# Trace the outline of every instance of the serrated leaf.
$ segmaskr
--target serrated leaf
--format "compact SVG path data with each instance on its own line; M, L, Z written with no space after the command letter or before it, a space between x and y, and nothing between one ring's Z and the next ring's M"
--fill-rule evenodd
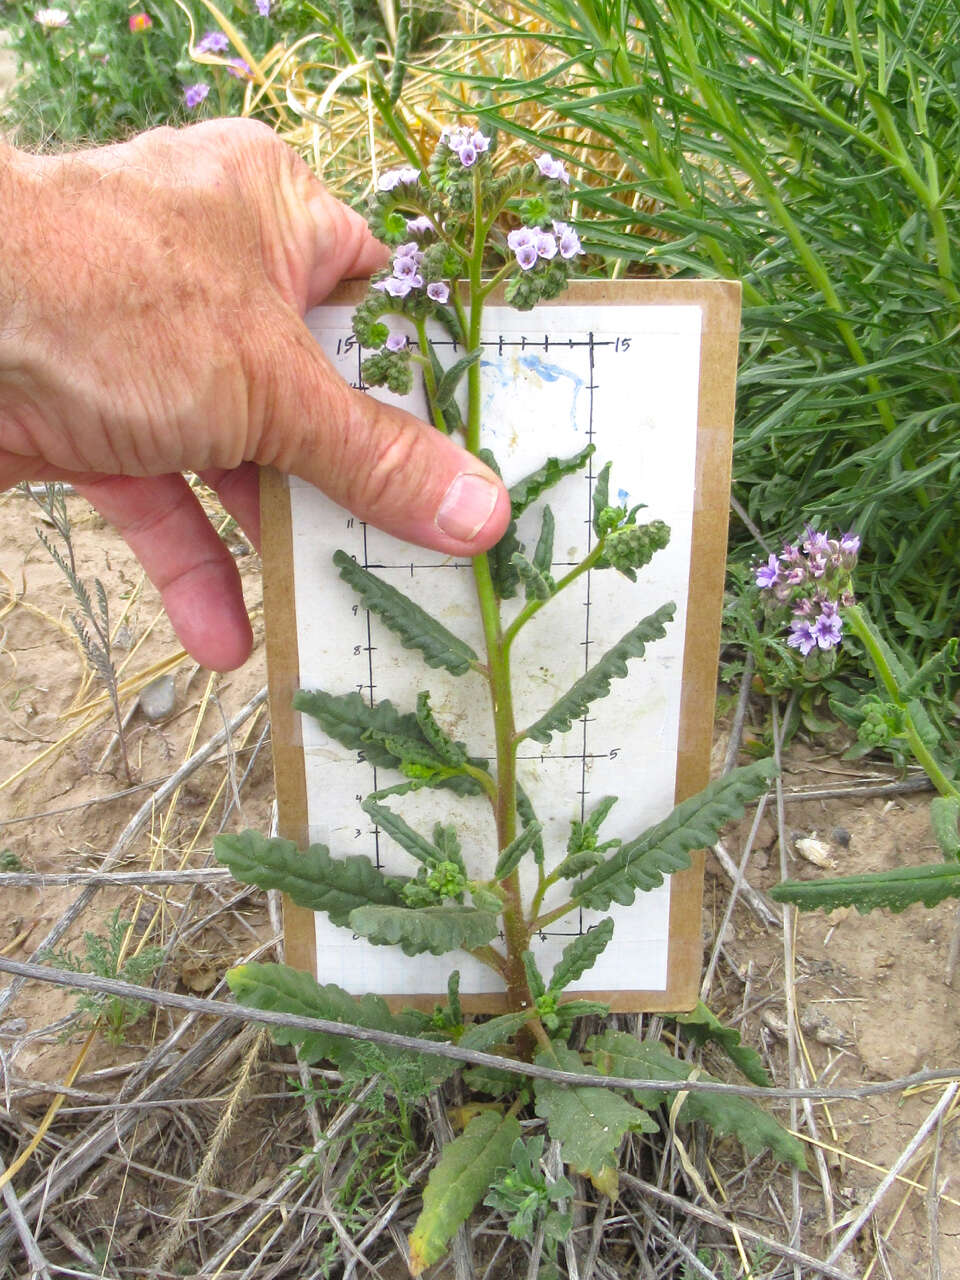
M450 769L429 743L420 738L413 738L397 734L387 733L377 729L368 729L363 736L364 747L374 743L386 749L399 763L399 767L406 769L410 766L421 766L426 769L437 771L447 771Z
M627 633L554 704L547 713L518 736L547 744L555 731L566 732L571 728L574 721L584 715L592 701L609 695L613 678L624 678L628 674L627 659L642 657L648 644L666 635L666 623L673 619L676 607L672 602L665 605L639 623Z
M486 1110L473 1118L460 1136L445 1146L429 1177L423 1196L423 1208L409 1239L411 1275L417 1276L443 1256L449 1240L474 1209L490 1186L498 1169L508 1164L511 1147L521 1133L519 1122L510 1114L502 1116L493 1110Z
M550 505L544 505L542 516L541 530L532 562L534 568L542 575L549 575L552 566L555 528L555 521Z
M372 995L354 997L335 984L321 986L307 973L277 964L248 963L229 970L226 976L229 987L238 1002L253 1008L290 1013L407 1035L417 1033L414 1022L404 1014L392 1015L382 997ZM277 1044L297 1046L298 1055L306 1064L327 1058L342 1070L362 1068L362 1043L349 1037L282 1027L271 1030ZM389 1059L414 1063L431 1070L438 1084L455 1070L455 1065L436 1058L434 1067L429 1056L383 1046L377 1048Z
M524 585L526 600L548 600L553 593L553 589L537 568L523 555L519 552L514 552L510 561Z
M531 1010L520 1010L497 1016L480 1023L473 1023L468 1026L458 1041L458 1045L476 1051L485 1051L495 1045L504 1044L523 1027L532 1015ZM522 1077L514 1077L518 1089L523 1085Z
M946 863L900 868L885 872L807 882L784 881L770 889L770 895L775 901L792 903L802 910L833 910L839 907L854 906L861 915L881 907L897 913L918 902L930 908L949 898L960 898L960 864Z
M441 410L445 411L452 400L459 382L470 367L478 361L482 355L482 348L478 348L466 354L444 371L438 382L435 398L437 403Z
M556 1010L556 1015L560 1021L561 1025L568 1026L575 1018L587 1016L595 1016L606 1017L610 1011L610 1006L604 1002L576 999L559 1003Z
M762 1107L751 1100L737 1095L691 1092L680 1106L678 1120L688 1123L699 1119L720 1136L735 1136L752 1156L768 1149L779 1160L805 1169L806 1161L803 1144L786 1130ZM686 1080L692 1073L692 1066L675 1058L659 1043L638 1040L626 1032L607 1031L590 1039L587 1046L593 1057L595 1067L605 1075L666 1080ZM638 1090L635 1095L643 1106L652 1107L662 1103L671 1104L676 1094L653 1090ZM705 1080L714 1079L701 1071L698 1078Z
M549 985L550 992L558 993L577 980L592 967L612 938L614 929L614 921L608 917L578 936L564 948L560 959L554 969Z
M577 1087L536 1078L534 1085L536 1115L546 1120L550 1137L560 1142L563 1159L574 1169L590 1176L603 1176L605 1170L615 1163L615 1156L623 1137L628 1131L655 1132L659 1127L646 1113L613 1091L593 1086ZM536 1062L540 1065L571 1072L586 1074L587 1070L577 1052L561 1046L537 1055Z
M768 787L777 770L774 760L766 759L741 767L710 783L703 791L678 805L668 817L638 837L625 843L578 884L572 897L578 904L597 910L607 910L612 901L631 906L637 891L647 891L660 885L665 876L690 865L689 852L711 845L724 824L741 816L745 805L758 798Z
M600 514L609 506L609 480L612 464L608 462L602 468L595 481L592 501L593 515L593 526L595 534L599 537L604 536L600 524Z
M299 905L311 910L325 912L335 925L346 927L351 910L362 905L400 905L403 901L400 890L405 878L385 876L369 859L361 855L352 855L343 859L332 858L325 846L316 844L302 851L291 841L278 838L269 839L251 830L240 833L220 835L214 839L214 854L240 882L285 892Z
M577 454L565 459L551 457L539 468L522 479L510 488L511 507L514 518L520 515L542 492L558 483L561 479L582 469L595 451L595 446L590 444Z
M515 869L526 852L531 849L541 835L542 829L540 822L533 822L523 828L520 834L500 853L494 873L494 879L503 880Z
M940 796L931 801L930 808L931 825L938 844L945 859L960 860L960 831L958 831L958 818L960 818L960 799Z
M438 851L433 843L409 826L403 818L388 808L368 797L361 802L361 808L372 818L376 825L405 850L420 862L429 867L435 866L440 859Z
M421 908L371 906L358 908L349 915L349 927L375 945L398 945L407 956L426 953L440 955L458 949L469 951L490 942L497 934L497 918L495 914L460 905L444 905Z
M403 647L419 649L428 666L446 669L455 675L463 675L479 660L473 649L400 591L368 571L344 551L338 549L332 556L341 576L362 598L366 607L380 617L387 626L399 636Z
M420 691L417 698L416 718L421 731L437 755L447 764L456 768L467 761L467 753L464 745L450 738L437 722L430 705L430 696L428 691Z
M699 1000L694 1010L689 1013L668 1015L685 1028L693 1041L700 1046L711 1041L720 1045L733 1062L750 1082L762 1087L770 1087L773 1083L766 1070L759 1053L750 1046L742 1043L739 1033L735 1028L726 1026Z

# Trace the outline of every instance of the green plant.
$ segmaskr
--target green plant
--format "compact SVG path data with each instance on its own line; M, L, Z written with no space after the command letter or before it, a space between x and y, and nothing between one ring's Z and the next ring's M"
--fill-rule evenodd
M535 549L523 546L517 521L523 511L591 460L590 446L571 459L550 458L510 489L513 519L497 547L471 561L477 606L486 642L483 658L416 601L338 550L332 560L357 597L427 663L484 690L491 709L495 762L474 754L441 723L424 688L409 711L352 693L300 692L294 703L337 742L397 779L359 800L366 815L413 859L414 875L387 875L364 856L335 857L322 844L300 851L290 842L248 832L217 837L215 852L240 881L284 889L293 899L375 944L399 946L406 955L466 952L498 975L511 1011L465 1027L455 972L446 1005L433 1013L393 1013L374 995L358 999L284 966L247 964L229 973L230 988L241 1002L490 1048L581 1074L630 1056L628 1075L653 1079L643 1053L660 1048L611 1031L594 1038L582 1054L567 1046L577 1017L608 1012L604 1004L568 997L568 988L590 969L613 937L614 921L601 913L659 885L769 784L772 762L757 762L712 783L650 829L630 839L603 838L601 829L617 799L609 795L572 823L565 850L552 849L522 784L517 752L523 742L547 743L585 713L665 631L674 609L665 604L631 628L550 706L525 727L517 727L510 652L517 635L584 573L616 571L632 583L670 536L663 522L637 523L638 510L610 500L610 462L599 471L593 491L592 549L566 573L554 577L555 518L544 504ZM463 125L445 131L425 173L411 164L382 174L367 215L374 232L395 248L390 266L375 279L354 317L355 338L370 353L362 365L365 382L403 392L420 373L436 428L461 433L469 451L497 466L482 440L481 312L493 288L503 282L507 299L522 310L561 291L581 246L567 222L570 194L566 170L547 155L504 171L494 167L495 140ZM518 1147L520 1111L531 1105L568 1165L614 1196L617 1152L625 1134L659 1129L649 1112L661 1098L630 1101L616 1091L537 1080L531 1087L475 1070L465 1076L475 1091L493 1097L444 1149L423 1193L423 1210L411 1236L411 1265L417 1274L443 1256L448 1239L492 1186L525 1232L541 1209L545 1228L559 1191L540 1186L532 1148ZM722 1130L800 1164L804 1158L795 1141L753 1104L695 1096L684 1105ZM329 1057L350 1077L371 1073L370 1051L357 1042L285 1029L278 1036L308 1061ZM537 935L555 921L585 910L598 921L566 946L550 974L542 973L532 948ZM461 847L460 813L475 804L488 805L495 831L495 854L480 875ZM388 1079L399 1071L411 1072L421 1090L437 1087L454 1068L446 1063L379 1048L375 1067ZM450 817L426 833L414 828L395 805L400 798L426 788L450 795ZM428 332L428 321L453 338L463 354L444 369ZM401 149L409 145L388 101L385 118ZM526 898L518 870L524 862L533 869L535 886ZM690 1023L707 1037L718 1033L703 1010ZM664 1052L672 1078L685 1079L691 1069ZM499 224L505 214L516 224L506 235Z
M122 919L119 907L107 919L105 935L86 931L83 937L85 951L82 957L68 951L51 952L50 959L64 968L77 972L142 984L149 980L164 961L164 949L158 946L148 946L128 955L131 921ZM77 1011L81 1016L79 1024L83 1030L100 1029L110 1043L117 1046L125 1043L127 1032L151 1010L147 1002L116 996L105 996L83 989L77 989Z
M460 76L450 90L488 95L480 117L517 138L540 142L584 177L578 196L590 244L632 270L740 278L744 286L743 338L734 460L735 490L758 527L787 536L799 520L850 519L867 541L860 588L869 606L921 663L957 626L960 445L953 424L960 377L955 330L958 318L957 144L960 120L954 61L960 14L950 0L919 0L906 6L879 0L746 0L703 0L522 0L507 11L483 5L479 41L525 42L540 49L536 74L510 80L498 71ZM746 561L755 549L735 520L733 558Z

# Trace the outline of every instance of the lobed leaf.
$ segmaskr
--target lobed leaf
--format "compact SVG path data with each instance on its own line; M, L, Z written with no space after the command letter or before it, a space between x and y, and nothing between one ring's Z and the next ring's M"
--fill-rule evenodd
M578 979L592 967L612 938L614 929L614 921L608 917L576 938L565 947L552 975L549 985L550 992L559 992Z
M592 667L540 718L519 735L520 739L529 738L547 744L555 731L567 732L572 726L573 722L584 714L593 700L608 696L613 679L628 675L627 659L642 657L648 644L666 635L666 623L673 619L676 606L669 602L636 625Z
M699 1119L720 1135L735 1136L752 1156L768 1149L780 1161L806 1168L804 1145L785 1129L762 1107L751 1100L737 1095L690 1092L679 1108L678 1119L688 1123ZM592 1054L595 1067L603 1074L638 1078L681 1080L689 1078L693 1070L692 1065L676 1058L660 1043L639 1040L624 1032L607 1031L588 1040L587 1048ZM672 1103L675 1094L654 1090L637 1090L634 1097L645 1107ZM701 1071L697 1078L707 1080L714 1079Z
M558 483L561 479L582 469L595 451L595 446L590 444L577 454L565 459L551 457L539 468L522 479L510 488L511 507L514 518L518 517L542 492Z
M419 908L384 906L363 906L350 913L349 927L375 945L398 945L407 956L427 953L439 955L459 949L468 951L488 943L496 936L498 929L496 914L461 905L444 905Z
M445 1145L423 1191L423 1207L409 1239L411 1275L417 1276L443 1256L448 1241L477 1205L493 1181L497 1170L508 1163L512 1146L521 1133L520 1124L512 1114L502 1115L493 1110L485 1110L472 1118L461 1135Z
M450 738L437 722L430 705L430 696L428 691L420 691L417 698L416 718L421 731L437 755L449 766L458 767L467 761L467 753L463 744Z
M496 1045L504 1044L524 1026L533 1015L531 1010L520 1010L497 1016L482 1022L476 1022L469 1025L458 1040L458 1045L476 1051L485 1051ZM522 1085L522 1080L518 1077L514 1080L519 1089Z
M628 1131L655 1132L659 1128L649 1115L613 1091L593 1086L577 1087L537 1078L534 1083L536 1114L546 1120L550 1137L560 1142L564 1161L587 1176L602 1178L614 1168L616 1153L623 1137ZM578 1053L561 1046L554 1046L551 1050L537 1054L537 1064L571 1072L588 1073Z
M554 592L552 586L535 565L519 552L514 552L510 560L511 565L524 585L526 600L548 600Z
M766 759L734 770L709 784L703 791L678 805L668 817L638 837L621 845L610 858L592 871L577 885L573 900L582 906L605 911L613 901L631 906L637 891L647 891L660 885L665 876L690 865L689 852L712 844L723 824L741 816L745 805L763 793L777 772L773 759Z
M465 674L479 660L473 649L400 591L368 571L344 551L336 550L332 558L341 576L362 598L366 607L379 616L389 628L399 636L403 647L419 649L428 665L435 668L443 667L455 675Z
M426 866L433 867L440 859L440 854L436 846L407 824L403 818L385 806L378 804L372 797L368 797L361 802L361 807L373 820L379 828L411 855Z
M523 544L518 540L516 518L512 517L505 532L497 543L486 552L495 592L499 600L510 599L516 596L519 579L517 572L511 561L514 554L523 551ZM501 477L501 472L495 457L489 449L481 448L477 453L478 457Z
M517 812L523 826L526 827L537 822L536 815L531 802L528 796L518 782L516 800ZM543 863L545 855L542 835L538 834L532 845L535 861L538 865Z
M401 905L403 901L400 891L406 877L387 877L364 855L352 855L342 859L332 858L326 846L315 844L302 851L291 841L278 838L271 839L249 830L241 833L220 835L214 839L214 854L240 882L287 893L295 903L310 910L325 912L335 925L346 927L351 910L362 905Z
M854 906L861 915L882 907L897 913L918 902L930 908L949 898L960 898L960 866L955 861L949 863L900 868L890 871L808 882L784 881L770 889L770 895L775 901L792 903L802 910L833 910L839 907Z
M612 464L608 461L599 473L595 481L592 500L593 516L593 526L595 534L601 538L606 531L600 525L600 515L609 506L609 480Z
M456 389L467 370L482 357L482 348L478 348L467 353L444 371L438 381L435 399L437 404L442 411L446 411L453 399Z
M771 1087L773 1082L765 1069L760 1054L750 1046L742 1043L739 1033L735 1028L725 1025L699 1000L694 1010L689 1013L669 1015L680 1025L685 1027L690 1038L699 1046L711 1041L720 1045L746 1078L759 1087Z
M526 852L541 838L542 828L539 822L535 821L524 827L519 835L508 845L500 853L494 873L494 879L503 880L513 872Z
M541 530L532 562L535 569L542 575L549 575L552 566L555 528L555 519L549 504L543 507Z

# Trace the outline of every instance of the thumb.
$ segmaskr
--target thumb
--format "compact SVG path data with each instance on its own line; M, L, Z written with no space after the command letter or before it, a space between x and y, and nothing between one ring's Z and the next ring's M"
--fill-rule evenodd
M348 386L333 369L303 324L296 338L285 350L279 387L274 388L266 444L259 459L308 481L350 512L398 538L452 555L473 556L490 547L501 537L510 520L510 499L504 484L491 469L444 434L405 411Z

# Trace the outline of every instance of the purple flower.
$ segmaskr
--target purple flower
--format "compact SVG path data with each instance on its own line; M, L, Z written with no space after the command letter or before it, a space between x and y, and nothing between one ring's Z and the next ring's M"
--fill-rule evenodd
M839 543L839 548L842 555L858 555L861 544L861 538L851 531L841 536Z
M393 276L399 279L408 279L412 280L417 274L418 263L415 257L411 256L398 256L395 259L393 265Z
M46 29L62 28L69 24L70 16L67 11L59 8L42 8L34 13L33 18L38 24Z
M417 235L434 233L435 229L434 225L431 219L424 215L406 221L406 229L408 233Z
M824 650L830 649L841 642L842 636L842 621L834 605L832 612L828 613L826 609L820 614L813 625L811 632L820 648Z
M817 641L808 619L798 618L790 622L791 633L786 641L788 645L799 649L804 658L816 647Z
M457 153L462 165L467 168L472 167L478 158L479 153L475 147L469 142L464 142Z
M422 260L423 254L418 245L414 240L398 247L395 252L396 259L404 258L413 260L416 265Z
M537 159L536 163L540 173L545 178L557 180L569 185L569 178L564 165L561 161L545 153Z
M829 541L826 534L815 531L811 525L806 525L807 537L803 543L803 549L810 555L830 555Z
M790 586L798 586L803 584L807 576L805 567L802 564L793 565L785 571L784 578L785 583Z
M521 248L529 246L535 246L536 232L532 229L523 226L509 232L507 238L508 247L515 252Z
M783 550L781 554L784 561L789 564L802 564L802 554L798 546L788 543L784 543Z
M186 107L191 110L195 109L205 100L209 93L209 85L200 82L195 84L184 87L184 102Z
M812 600L808 598L803 598L795 603L793 611L795 617L811 617L814 612L814 605Z
M471 130L465 127L454 129L444 129L441 134L441 142L446 144L457 156L464 167L469 168L475 164L480 155L488 150L490 143L490 139L478 130Z
M778 582L780 567L778 557L771 553L766 564L757 567L755 574L756 585L763 589L771 588Z
M540 231L537 235L536 242L537 253L539 257L549 260L556 256L558 249L557 242L555 236L548 232L544 231Z
M239 79L249 79L251 76L250 68L246 61L238 57L229 60L226 69L229 75Z
M377 189L384 192L393 190L399 185L409 185L417 182L420 177L420 171L410 166L405 166L384 172L380 177L377 184Z
M808 558L808 571L811 577L815 579L821 578L825 575L827 568L827 560L824 554L817 552L812 552Z
M574 229L564 222L554 221L552 227L557 238L560 255L564 260L569 260L583 252L579 237Z
M518 263L522 270L527 271L534 267L538 260L538 254L535 245L531 244L524 244L514 252Z
M270 15L271 7L271 0L256 0L256 6L258 13L261 17L267 17Z
M208 31L196 45L196 53L210 53L215 54L225 52L229 47L230 42L226 34L221 31Z
M386 340L385 345L386 350L393 352L397 352L406 348L408 341L407 335L395 332L390 332Z
M450 294L450 287L444 282L433 282L427 285L426 292L428 297L439 303L446 303Z
M405 298L415 286L413 278L399 278L395 276L391 276L374 283L372 288L385 292L393 298Z

